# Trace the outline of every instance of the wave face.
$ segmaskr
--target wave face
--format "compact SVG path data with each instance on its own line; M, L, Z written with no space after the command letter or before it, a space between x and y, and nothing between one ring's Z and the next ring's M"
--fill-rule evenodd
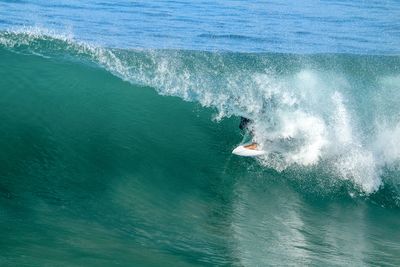
M147 51L106 49L77 42L68 37L54 35L46 35L41 31L16 33L3 33L0 37L1 44L5 47L22 53L26 52L51 57L81 60L99 65L126 81L154 88L162 95L177 96L187 101L197 102L206 107L213 107L216 111L214 119L218 121L226 117L241 116L254 120L252 126L255 139L258 143L263 144L269 154L259 159L261 165L280 171L291 169L306 173L322 170L326 176L334 176L338 179L351 181L361 190L366 193L375 192L387 182L385 176L386 171L396 169L400 158L400 152L395 145L398 141L399 124L398 117L400 110L397 104L400 99L399 87L400 75L400 56L359 56L330 54L312 55L267 54L216 53L173 50L155 50Z
M28 232L40 236L56 246L62 238L68 248L59 254L59 259L75 257L77 248L88 254L104 253L98 264L110 264L108 256L119 253L120 261L155 266L164 261L175 265L255 265L299 262L318 265L352 261L361 265L378 263L396 264L400 260L395 252L399 230L388 226L397 224L400 192L399 147L400 56L386 56L331 54L302 55L271 53L224 53L178 50L130 50L104 48L77 41L70 37L36 29L0 33L0 86L3 96L0 102L1 137L0 156L2 160L0 194L6 214L2 228L11 223L18 225L3 237L12 243L13 237ZM230 152L242 139L238 128L239 116L250 117L255 139L269 152L263 158L249 159L233 157ZM43 248L22 245L31 242L28 235L18 240L21 253L30 255ZM3 259L6 263L15 256L12 247L5 245ZM26 215L38 217L32 226L22 223ZM275 214L270 226L263 224L268 216L265 211ZM322 259L313 250L329 252L329 257ZM382 223L393 230L391 234L380 227ZM344 221L352 224L345 231L341 226ZM266 241L275 249L265 250ZM392 218L392 222L382 221L385 216ZM51 230L60 234L55 240ZM382 238L375 240L377 232Z

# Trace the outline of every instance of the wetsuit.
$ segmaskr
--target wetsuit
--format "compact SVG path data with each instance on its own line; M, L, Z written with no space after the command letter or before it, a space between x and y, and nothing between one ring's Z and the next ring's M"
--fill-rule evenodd
M239 127L242 131L244 131L243 143L253 143L252 138L253 140L253 131L251 126L250 128L250 125L253 121L247 118L243 117L241 117L241 119Z
M241 119L239 127L241 130L245 130L250 131L248 128L248 126L251 122L251 120L247 118L243 117L241 117Z

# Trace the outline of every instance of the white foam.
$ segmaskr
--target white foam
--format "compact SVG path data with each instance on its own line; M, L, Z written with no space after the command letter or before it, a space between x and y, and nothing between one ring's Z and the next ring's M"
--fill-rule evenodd
M385 124L377 124L378 132L376 139L373 145L373 149L378 156L379 160L382 165L387 164L398 164L400 161L400 123L392 127Z
M378 190L382 183L378 171L376 167L376 162L373 154L371 151L363 150L358 150L353 148L340 156L337 160L333 162L335 166L337 171L341 178L346 179L352 180L357 185L366 193L370 193Z
M345 106L342 94L336 90L332 95L331 98L336 108L335 113L333 117L335 136L338 142L339 142L343 145L347 145L353 143L353 137L352 128L350 123L350 117Z

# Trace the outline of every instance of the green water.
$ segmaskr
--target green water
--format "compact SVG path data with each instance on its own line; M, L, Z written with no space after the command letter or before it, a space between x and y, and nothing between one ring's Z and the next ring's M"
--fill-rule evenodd
M286 265L341 266L398 266L400 262L400 211L397 204L396 181L371 194L357 193L352 198L353 182L346 180L335 180L324 172L315 171L302 175L291 169L278 172L261 164L256 160L232 156L231 151L242 137L238 128L239 118L232 116L217 123L211 119L217 111L212 108L204 108L196 102L184 102L179 97L161 96L151 87L133 85L94 65L74 60L61 60L17 53L0 48L0 266L253 266Z

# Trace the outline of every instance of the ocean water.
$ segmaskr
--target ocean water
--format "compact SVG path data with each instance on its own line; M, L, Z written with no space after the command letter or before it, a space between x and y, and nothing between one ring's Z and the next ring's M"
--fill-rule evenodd
M400 266L400 3L396 1L306 1L292 3L285 1L233 1L84 1L0 1L0 266L360 266ZM242 158L230 153L243 140L243 134L238 127L241 115L251 119L255 140L264 146L267 155L257 158Z

